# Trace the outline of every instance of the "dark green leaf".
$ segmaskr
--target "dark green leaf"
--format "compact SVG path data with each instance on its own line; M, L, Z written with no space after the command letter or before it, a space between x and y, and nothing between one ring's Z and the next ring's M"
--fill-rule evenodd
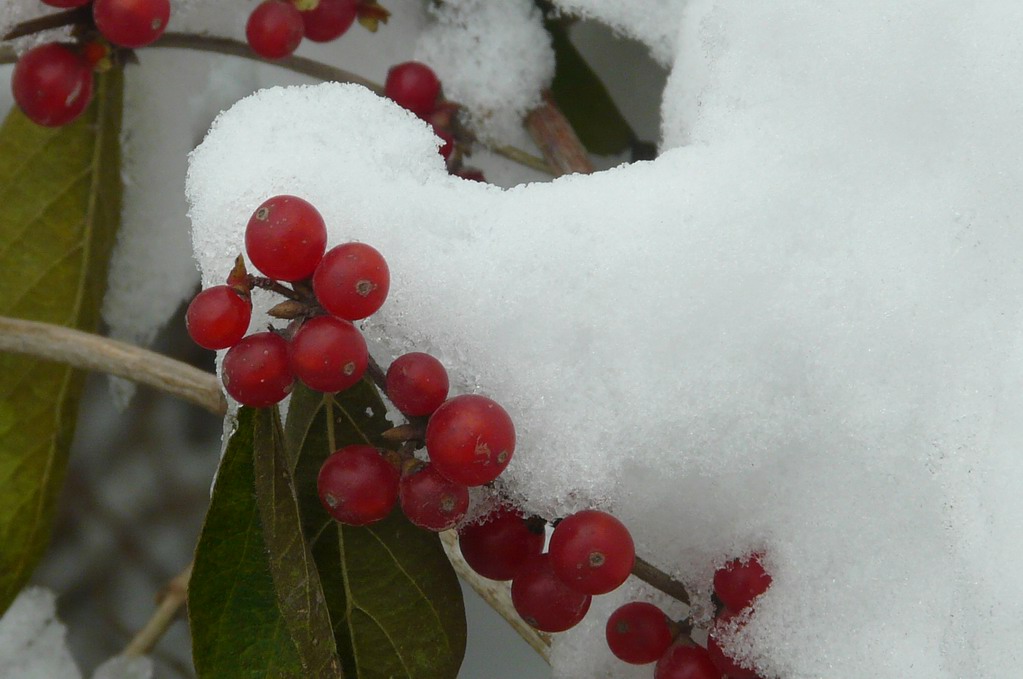
M200 679L263 679L307 676L279 609L255 496L255 475L253 465L255 411L243 407L239 412L237 429L231 438L220 467L210 506L197 548L189 590L189 614L195 667Z
M121 73L115 70L97 79L95 101L76 123L57 129L38 127L14 109L0 129L0 314L95 331L106 282L107 264L121 214L120 139L123 82ZM0 353L0 612L4 611L30 575L49 540L56 496L63 482L82 383L82 375L62 365Z
M310 676L327 678L342 676L333 636L331 623L315 563L302 531L292 474L285 451L284 437L276 410L262 409L255 414L253 455L254 459L256 499L268 551L270 569L277 596L277 604L306 671Z
M346 676L361 679L452 679L457 675L465 650L465 619L460 587L436 534L415 528L397 510L385 521L366 527L338 526L323 511L316 493L316 478L320 466L331 449L325 419L324 399L303 396L298 389L290 408L286 430L288 441L302 442L295 477L305 533L312 543ZM370 443L384 448L380 433L391 426L375 388L366 381L339 395L332 402L335 446Z

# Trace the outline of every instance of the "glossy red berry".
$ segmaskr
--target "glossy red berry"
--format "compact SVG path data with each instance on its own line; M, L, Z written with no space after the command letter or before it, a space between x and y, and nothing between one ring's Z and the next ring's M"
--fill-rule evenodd
M338 450L328 457L322 466L317 479L318 494L325 509L336 521L351 525L366 525L386 518L392 510L398 497L399 471L381 455L377 449L367 445L352 445Z
M272 279L287 281L297 281L309 277L317 267L325 251L327 235L324 220L316 208L304 199L289 195L278 195L267 200L256 209L247 225L245 235L245 247L251 261L258 270Z
M402 412L410 416L424 416L433 413L446 399L449 387L448 375L442 364L434 357L422 352L413 352L401 356L391 363L386 375L386 393L391 402Z
M399 105L421 117L428 116L436 107L442 85L433 70L424 64L414 61L410 61L393 66L388 72L385 84L385 95Z
M482 522L465 526L459 530L459 546L464 559L473 570L484 577L495 580L512 580L531 558L541 555L545 542L544 530L534 530L520 513L510 508L499 508L487 516Z
M197 294L188 307L186 314L186 324L190 335L195 342L204 348L217 350L227 348L237 344L244 336L251 320L251 302L227 285L209 287Z
M306 38L316 42L329 42L343 35L352 25L357 15L358 0L319 0L317 7L311 10L301 12L304 25L304 33Z
M708 637L707 648L710 659L717 668L731 679L759 679L756 672L739 664L720 647L717 640L719 633L732 619L736 614L730 611L726 611L716 619Z
M361 332L350 322L327 316L319 316L306 321L291 340L289 357L291 369L296 377L313 390L324 392L336 392L346 390L359 382L367 369L368 353L366 342Z
M284 0L265 0L252 11L246 25L246 39L253 51L258 55L266 59L280 59L290 55L298 48L304 33L304 25L301 13L293 4Z
M253 407L267 407L282 401L291 390L293 377L288 365L288 343L278 335L270 332L263 332L247 336L232 347L225 356L222 368L223 382L229 394L242 405Z
M409 521L422 528L438 532L452 528L465 516L469 503L468 487L451 482L436 472L431 465L423 465L407 471L401 477L399 496L402 509Z
M65 9L80 7L88 3L92 0L42 0L43 3L53 7Z
M388 294L390 281L389 269L382 255L369 245L354 242L340 245L325 253L313 276L313 286L316 297L325 310L335 316L352 321L368 317L382 306Z
M678 642L670 647L657 663L653 679L723 679L723 674L713 664L707 651L701 647L690 645L684 642Z
M644 602L631 602L620 607L609 617L606 627L606 637L609 648L616 657L630 664L646 664L656 662L665 652L672 643L673 637L667 616L655 605Z
M428 456L439 472L451 480L469 486L477 486L495 480L507 466L513 455L515 444L515 430L511 419L505 410L491 399L478 395L463 395L448 399L430 417L425 436Z
M170 0L95 0L93 4L93 17L96 25L101 34L112 43L129 48L138 48L153 43L165 32L170 15Z
M735 559L730 561L714 573L714 588L717 595L728 609L738 611L750 605L755 598L766 591L771 583L771 577L764 569L759 560L759 555L752 555L747 560Z
M612 591L625 582L630 574L635 561L634 543L628 530L619 520L607 513L595 510L584 510L565 518L556 526L551 538L549 549L553 569L565 583L581 592L589 594L602 594Z
M91 100L93 88L93 71L86 58L59 43L48 43L28 50L19 59L14 69L11 82L13 95L17 104L27 117L38 125L56 127L69 123L82 114Z
M531 626L542 631L552 633L561 632L571 628L580 622L590 607L591 596L580 593L568 587L558 579L551 567L547 554L532 558L513 580L511 586L512 602L519 615Z

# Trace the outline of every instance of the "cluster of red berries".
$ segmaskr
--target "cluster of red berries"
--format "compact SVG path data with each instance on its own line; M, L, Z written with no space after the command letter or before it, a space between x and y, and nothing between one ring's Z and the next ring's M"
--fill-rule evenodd
M132 49L149 45L160 37L165 30L170 16L170 0L42 0L46 5L76 11L85 10L78 31L83 40L73 46L55 42L38 45L24 53L17 62L12 78L12 89L15 101L28 118L39 125L55 127L70 123L83 113L92 99L94 71L102 69L111 52L111 46ZM85 7L91 3L91 12Z
M261 57L272 60L284 58L294 53L304 38L317 42L331 42L346 33L359 15L362 3L358 0L265 0L251 12L246 25L246 38L253 51Z

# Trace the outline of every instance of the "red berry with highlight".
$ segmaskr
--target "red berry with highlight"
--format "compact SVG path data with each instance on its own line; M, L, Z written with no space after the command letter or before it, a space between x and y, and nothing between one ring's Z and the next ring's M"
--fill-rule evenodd
M350 525L366 525L386 518L392 510L398 497L399 473L395 466L386 460L377 449L366 445L351 445L336 451L326 459L321 468L317 481L318 494L325 509L335 520Z
M290 55L298 48L304 33L304 25L301 13L293 4L284 0L265 0L252 11L246 25L246 40L256 54L266 59L280 59Z
M430 460L441 474L453 481L470 486L482 485L496 479L511 461L515 445L515 430L511 419L505 410L491 399L478 395L461 395L448 400L431 415L426 432L426 446Z
M713 664L707 651L701 647L688 645L684 642L678 642L669 648L656 665L654 679L723 679L723 674Z
M581 592L589 594L602 594L612 591L625 582L630 574L635 561L634 543L628 530L619 520L607 513L595 510L584 510L565 518L556 526L551 538L549 549L553 569L565 583Z
M343 35L352 25L357 15L358 0L319 0L317 7L311 10L301 12L304 28L305 37L316 42L329 42Z
M410 61L393 66L388 72L385 84L385 95L399 105L421 117L428 116L436 107L442 85L433 70L424 64L414 61Z
M327 316L319 316L305 321L290 343L290 365L295 376L312 389L323 392L337 392L350 388L360 381L368 366L368 349L362 333L350 322Z
M186 324L190 335L195 342L204 348L217 350L230 347L238 343L244 336L251 320L251 302L228 285L212 286L198 293L189 306L186 313Z
M91 66L83 56L57 43L48 43L28 50L18 60L12 75L11 83L14 100L25 115L36 124L49 127L61 126L71 122L83 113L91 100L93 89L93 72Z
M541 555L530 560L514 579L511 586L512 602L519 615L531 626L542 631L552 633L561 632L573 627L581 621L590 607L591 597L567 587L555 574L550 565L548 555Z
M770 585L772 580L761 564L758 555L752 555L747 560L735 559L727 563L715 572L714 579L714 588L717 595L728 609L738 611L750 605L755 598L766 591Z
M223 382L229 394L242 405L259 408L271 406L283 400L291 390L293 377L288 365L288 343L278 335L270 332L263 332L247 336L232 347L225 356L222 368Z
M673 637L667 616L658 607L646 602L633 602L621 606L610 616L606 625L606 637L609 648L616 657L631 664L646 664L656 662L665 652L672 643Z
M340 245L326 252L313 275L313 287L317 299L326 311L337 317L352 321L368 317L382 306L388 294L390 281L389 269L382 255L369 245L354 242Z
M409 416L422 416L431 414L443 403L447 396L449 387L449 380L446 371L440 361L426 353L414 352L400 356L392 363L386 374L386 392L388 397L399 410Z
M402 509L409 521L422 528L438 532L452 528L465 516L469 503L469 494L466 486L451 482L436 472L431 465L423 465L407 471L401 477L399 496Z
M278 195L267 200L256 209L247 225L245 235L245 247L251 261L258 270L272 279L287 281L297 281L310 277L325 253L327 235L324 220L316 208L304 199L289 195Z
M473 570L484 577L500 581L513 579L532 558L540 555L546 542L543 529L534 530L520 513L510 508L499 508L487 516L481 523L464 526L459 531L459 546L464 559Z
M98 29L107 40L117 45L130 48L139 48L150 44L157 40L165 31L170 17L170 0L95 0L93 4L93 18Z
M710 659L718 669L732 679L759 679L755 671L742 666L728 655L724 651L718 644L717 637L722 629L730 623L736 614L727 610L716 619L708 637L707 648Z

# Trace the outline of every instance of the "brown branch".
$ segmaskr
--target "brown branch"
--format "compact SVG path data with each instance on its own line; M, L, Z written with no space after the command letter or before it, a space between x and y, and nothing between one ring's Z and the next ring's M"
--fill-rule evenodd
M182 572L173 578L159 595L157 607L153 614L150 618L129 643L121 653L127 657L133 657L145 655L151 651L170 626L187 600L188 587L193 565L189 564Z
M0 316L0 350L64 363L76 368L104 372L150 386L196 404L217 415L225 415L227 407L219 382L215 375L157 353L119 341L61 326Z
M684 586L637 555L632 572L634 576L655 588L683 603L690 604L690 599L688 593Z
M594 168L584 147L565 116L556 105L550 92L546 90L543 94L543 104L528 115L526 121L526 128L541 151L555 176L574 173L587 174L593 172Z
M9 40L29 35L43 31L66 26L92 23L92 11L91 6L84 6L78 8L38 17L24 22L15 26L3 36L0 40Z

